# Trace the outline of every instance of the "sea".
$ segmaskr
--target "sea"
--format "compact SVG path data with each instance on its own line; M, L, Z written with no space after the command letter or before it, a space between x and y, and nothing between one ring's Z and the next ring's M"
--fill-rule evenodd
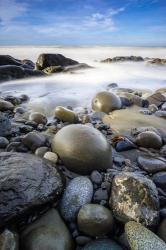
M38 78L17 80L6 82L0 84L0 92L17 96L21 94L26 94L31 98L28 104L30 109L42 112L48 115L52 114L55 107L60 105L65 106L70 106L75 109L79 109L82 107L90 107L92 98L97 92L105 90L110 83L117 83L119 87L154 91L160 88L166 87L166 66L151 65L146 62L126 62L106 64L100 61L110 57L121 56L141 56L145 58L161 58L166 59L166 47L124 47L102 46L64 46L9 46L0 46L0 54L10 55L18 59L30 59L35 63L40 53L58 53L82 63L86 63L94 68L84 70L80 70L72 74L70 73L58 73L51 76Z

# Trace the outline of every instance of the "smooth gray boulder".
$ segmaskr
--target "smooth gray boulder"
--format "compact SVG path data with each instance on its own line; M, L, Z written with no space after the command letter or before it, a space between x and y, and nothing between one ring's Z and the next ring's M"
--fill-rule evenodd
M112 166L112 153L110 144L107 141L103 134L96 129L92 127L86 125L76 124L72 124L74 125L69 125L62 128L54 137L52 143L52 151L58 154L61 159L66 167L70 170L77 173L85 175L90 173L94 170L105 170Z

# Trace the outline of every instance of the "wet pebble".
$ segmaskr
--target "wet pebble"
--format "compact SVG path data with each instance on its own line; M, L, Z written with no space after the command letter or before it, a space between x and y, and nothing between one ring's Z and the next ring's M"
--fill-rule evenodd
M0 137L0 148L6 148L9 143L9 141L4 137Z
M95 170L91 173L90 177L91 181L96 184L99 185L102 183L102 175L98 172L100 171Z

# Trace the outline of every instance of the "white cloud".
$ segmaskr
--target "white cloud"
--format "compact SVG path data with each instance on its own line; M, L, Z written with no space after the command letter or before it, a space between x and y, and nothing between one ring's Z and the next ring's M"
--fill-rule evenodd
M0 0L0 19L2 23L4 23L9 22L18 17L19 17L26 12L27 12L27 6L28 8L27 4L23 3L19 3L15 0Z

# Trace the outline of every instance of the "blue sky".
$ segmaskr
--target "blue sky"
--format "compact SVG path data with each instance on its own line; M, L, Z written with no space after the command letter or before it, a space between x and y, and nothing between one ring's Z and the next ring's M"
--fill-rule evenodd
M166 46L166 0L23 0L0 0L0 45L100 45L153 46Z

